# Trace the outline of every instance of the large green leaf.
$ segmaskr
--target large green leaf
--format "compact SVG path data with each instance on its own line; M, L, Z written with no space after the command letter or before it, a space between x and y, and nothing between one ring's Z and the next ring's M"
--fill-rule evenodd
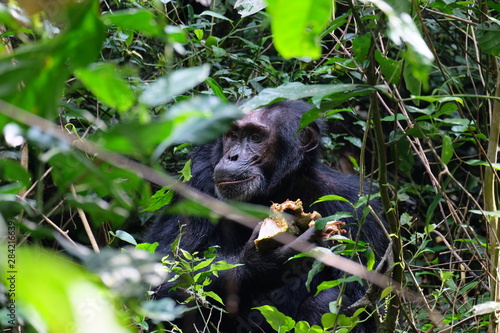
M500 56L500 21L490 17L491 20L482 23L476 26L477 40L480 46L482 51L488 54L496 56Z
M168 102L176 96L181 95L204 81L208 77L210 70L210 66L206 64L201 66L181 69L174 71L169 76L164 76L147 86L146 86L144 91L140 98L141 102L151 107L157 106Z
M6 267L7 260L0 260L0 276L3 284L12 288L12 296L20 316L31 324L39 332L67 332L70 327L71 331L84 333L97 332L111 332L116 333L129 332L120 323L108 292L96 283L97 279L94 275L85 271L78 265L59 255L38 248L22 246L16 249L16 260L14 266ZM3 253L8 253L5 247L0 247Z
M112 151L134 157L142 160L152 154L154 150L165 138L170 136L173 130L173 123L166 121L154 121L143 124L136 121L125 121L112 127L107 131L97 133L92 139L105 148Z
M317 60L321 54L320 36L333 16L333 8L331 0L302 0L298 1L280 0L267 0L268 5L267 10L272 18L272 30L274 37L274 43L276 48L284 58L303 57L309 57Z
M65 82L70 75L71 69L85 66L94 61L99 53L104 36L103 25L99 19L98 14L97 1L70 1L58 8L66 14L60 16L72 19L60 23L66 28L52 39L43 40L37 43L19 47L13 55L0 58L0 98L10 103L50 119L56 115L56 108L59 102Z
M313 85L307 85L297 82L290 82L276 88L267 88L261 91L258 96L254 97L243 104L241 107L244 112L248 112L262 106L270 104L278 100L289 99L299 99L313 97L313 100L319 101L327 96L339 101L342 102L349 98L356 96L362 96L368 94L374 89L366 86L351 84Z
M406 12L407 2L395 0L361 0L365 3L372 3L384 12L388 20L388 37L397 45L406 44L407 48L405 54L405 59L408 63L408 68L411 72L412 76L421 84L425 87L428 87L428 78L431 64L434 59L433 54L422 37L415 23L410 15ZM418 89L413 88L414 92Z
M173 130L171 135L165 138L162 146L166 147L175 143L191 142L196 144L205 143L215 139L223 133L233 121L239 118L243 115L240 109L233 105L224 103L214 96L202 97L198 96L174 105L164 114L161 120L173 124Z
M134 104L135 96L129 84L122 78L116 65L109 63L95 63L85 68L80 68L75 71L75 76L101 101L111 107L116 108L119 112L124 112L131 108Z

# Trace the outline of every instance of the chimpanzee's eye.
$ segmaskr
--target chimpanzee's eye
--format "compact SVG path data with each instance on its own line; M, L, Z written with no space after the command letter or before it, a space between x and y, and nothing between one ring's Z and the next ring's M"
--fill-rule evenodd
M231 140L235 140L238 139L238 135L236 131L230 131L229 133L228 131L227 137L231 139Z
M250 136L250 140L255 143L257 143L261 142L262 138L261 135L255 133Z

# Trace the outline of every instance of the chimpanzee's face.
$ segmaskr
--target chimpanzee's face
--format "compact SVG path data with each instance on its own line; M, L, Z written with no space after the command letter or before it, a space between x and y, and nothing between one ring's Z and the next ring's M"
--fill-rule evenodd
M266 112L266 108L261 108L248 113L243 119L235 122L227 133L223 136L223 156L216 166L214 172L214 177L217 194L222 198L231 200L246 201L264 192L266 187L266 175L272 168L274 163L277 132L269 125L270 121L269 116Z

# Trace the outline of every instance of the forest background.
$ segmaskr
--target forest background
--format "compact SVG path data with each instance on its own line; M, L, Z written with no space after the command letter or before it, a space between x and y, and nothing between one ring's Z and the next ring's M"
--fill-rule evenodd
M181 184L190 178L188 154L193 145L213 140L242 112L282 99L305 99L316 107L303 122L326 118L329 129L323 139L323 160L332 167L378 181L393 241L394 263L388 275L397 283L381 291L377 303L388 305L380 318L382 332L500 332L496 319L500 310L498 161L500 118L500 5L497 1L267 0L268 6L260 0L217 0L205 5L194 1L74 0L18 1L0 3L0 237L0 322L5 332L93 332L158 331L183 310L171 300L149 301L147 291L164 278L165 269L153 252L156 245L141 243L141 232L157 210L172 200L173 188L190 198L190 191ZM217 311L218 297L203 290L198 270L212 263L201 255L186 254L184 262L173 263L175 272L191 277L194 290ZM292 325L277 314L268 318L280 332L348 332L356 322L353 318L337 318L334 325ZM181 209L215 218L233 209L221 203L209 208L189 200Z

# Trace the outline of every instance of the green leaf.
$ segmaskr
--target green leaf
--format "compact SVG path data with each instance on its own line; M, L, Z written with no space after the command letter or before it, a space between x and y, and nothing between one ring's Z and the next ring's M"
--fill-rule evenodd
M206 143L217 138L226 131L230 124L235 120L241 118L242 114L241 110L234 105L222 103L219 99L213 96L198 96L191 99L178 103L171 107L167 113L165 113L160 121L172 124L173 128L172 134L168 136L157 150L157 152L161 152L167 147L175 143L179 143L190 142L196 144Z
M410 142L406 136L402 136L399 140L396 141L396 145L392 147L393 154L393 158L397 160L398 169L407 174L410 174L414 164L415 159L413 155L413 150L411 149Z
M365 96L374 91L374 88L355 84L307 85L297 82L290 82L282 85L276 88L267 88L263 90L256 96L244 103L241 107L245 113L278 100L287 99L301 99L309 97L313 97L319 100L327 96L334 98L337 105L353 97L360 96Z
M314 204L326 201L342 201L350 203L350 201L345 198L341 196L335 195L326 195L321 197L312 204Z
M129 216L130 212L120 205L116 201L108 202L94 195L81 196L79 195L75 198L71 196L66 199L68 203L75 207L81 208L84 212L89 214L92 218L91 219L94 226L99 226L106 222L110 222L114 225L118 225L126 220Z
M382 292L381 291L380 297L379 299L381 300L388 296L393 291L393 287L391 286L386 287Z
M149 318L153 320L158 322L167 321L172 321L177 318L181 317L186 310L186 306L182 305L178 305L175 300L167 297L156 300L149 299L141 303L141 311Z
M311 269L308 272L307 279L305 284L308 291L312 290L311 289L311 283L313 282L313 278L324 269L325 265L321 262L317 260L315 260L312 265Z
M268 4L263 0L239 0L234 4L235 8L242 7L241 9L238 9L238 14L244 17L254 14L265 8Z
M22 188L27 188L31 183L30 179L30 175L26 169L22 167L19 163L11 159L3 158L0 161L0 178L4 187L4 182L8 181L18 183L19 190Z
M333 16L333 8L331 0L305 0L299 1L277 0L267 0L268 5L267 12L271 15L272 21L272 31L274 38L274 44L279 53L285 58L302 57L309 57L313 59L318 59L321 54L320 36Z
M234 264L226 263L228 262L221 260L223 261L219 261L211 265L210 270L210 271L214 273L219 271L228 270L237 267L242 266L242 264Z
M338 212L334 214L326 217L323 217L315 221L314 227L317 229L322 229L327 225L325 224L331 221L340 221L345 218L351 218L353 217L352 213L348 212Z
M221 297L214 292L212 291L205 291L204 294L207 297L209 297L213 299L219 303L223 305L224 305L224 303Z
M225 95L224 94L222 87L218 84L216 80L210 77L208 77L205 81L210 87L216 96L220 98L222 101L227 103L228 101Z
M411 93L413 95L420 95L422 91L422 83L417 78L417 76L414 69L415 67L409 62L405 62L403 68L403 76L405 81L406 87Z
M276 332L287 332L293 329L295 325L295 321L291 318L285 315L278 311L275 307L267 305L262 306L253 308L259 310L266 320Z
M133 120L125 120L114 126L109 127L107 131L100 132L90 137L104 148L114 152L119 153L139 159L143 159L151 154L166 137L172 135L174 124L169 121L156 121L144 124Z
M384 12L388 20L388 36L396 45L400 45L403 41L408 47L405 53L405 59L412 74L420 83L427 87L427 81L431 64L434 59L433 55L420 33L411 16L406 11L406 3L395 0L363 0L364 3L371 3ZM407 79L407 84L410 82Z
M477 36L477 41L482 51L488 54L495 56L500 56L500 37L499 39L500 31L500 21L490 17L490 20L479 24L475 27Z
M154 254L157 247L158 247L159 243L157 242L151 244L149 243L140 243L136 245L136 249L144 250L150 253Z
M222 57L227 54L226 50L217 46L213 45L212 48L213 53L215 58L218 58Z
M468 211L474 214L483 215L490 217L493 217L500 218L500 210L494 211L486 211L474 210L470 210Z
M199 39L197 40L202 40L202 39L204 35L204 31L201 29L196 29L194 30L195 36Z
M375 58L379 64L381 72L387 80L391 83L396 84L399 82L401 75L403 66L402 61L398 61L390 59L386 57L377 49L375 52Z
M470 124L470 120L469 119L459 118L444 118L446 119L442 119L441 122L443 124L454 126L458 125L459 126L467 126ZM438 118L437 120L439 120Z
M128 110L133 106L135 100L135 96L129 84L124 81L116 65L109 63L94 63L88 67L77 69L74 73L77 78L100 100L105 104L123 113Z
M59 23L66 28L59 34L50 39L46 39L34 44L29 43L16 49L13 55L0 58L0 98L23 109L37 114L49 119L55 119L64 86L73 68L83 67L96 60L99 53L104 36L103 23L99 20L96 1L67 1L63 4L58 5L59 17L69 18L67 20Z
M444 165L448 164L452 157L454 152L451 136L450 138L448 135L444 135L443 137L441 155L441 159Z
M108 290L104 289L96 280L95 276L85 271L80 264L75 264L68 258L50 251L46 248L26 246L16 247L16 262L21 263L15 274L15 284L16 288L15 301L16 308L23 314L24 319L34 327L42 327L44 332L66 332L70 326L72 331L84 333L99 332L105 332L124 333L129 331L122 326L118 314ZM3 285L11 285L12 268L7 268L7 260L0 260L0 280ZM91 309L92 315L81 307L85 303ZM35 275L36 283L32 282Z
M202 261L193 268L193 272L195 272L204 268L207 267L212 264L212 263L215 259L215 257L213 258L207 259Z
M137 8L133 9L130 9L114 11L101 16L103 21L106 25L114 25L123 29L128 30L138 31L146 35L153 36L160 36L163 31L159 24L156 22L154 13L152 11L141 8Z
M316 325L310 326L310 324L308 322L304 321L301 321L297 322L294 329L294 333L325 333L325 332L320 326Z
M117 230L115 234L111 231L109 231L109 233L118 238L128 243L136 246L138 245L136 241L133 236L126 232L122 230Z
M185 164L183 168L183 169L178 172L179 173L182 175L184 181L188 181L192 178L191 169L191 160L188 160Z
M362 279L356 276L351 276L344 278L340 278L336 280L329 281L325 281L321 282L319 286L317 288L316 295L318 295L321 291L339 286L343 283L355 282L355 281L359 282L363 280Z
M180 69L173 72L170 75L161 77L146 87L140 97L140 101L150 107L154 107L168 102L175 97L184 93L201 83L208 77L210 70L210 66L206 64L201 66Z
M232 20L226 17L225 16L218 13L212 11L206 10L199 15L202 16L209 16L220 19L225 20L230 22L234 22Z
M367 260L366 266L368 270L373 270L376 264L375 253L371 247L366 247L365 253L364 254Z
M151 197L151 201L148 207L142 210L142 212L153 212L158 210L170 204L174 196L174 192L167 187L164 187L159 190Z
M371 33L365 33L367 34L357 36L352 42L353 54L354 52L354 57L357 61L361 62L365 61L368 54L370 50L371 44Z
M465 162L465 163L469 165L477 166L481 165L482 166L490 167L490 164L485 161L483 161L475 159L472 159ZM493 168L497 169L495 170L500 170L500 163L492 163Z
M408 119L405 115L398 113L398 114L387 116L381 119L383 121L390 121L388 122L401 121L408 120Z

